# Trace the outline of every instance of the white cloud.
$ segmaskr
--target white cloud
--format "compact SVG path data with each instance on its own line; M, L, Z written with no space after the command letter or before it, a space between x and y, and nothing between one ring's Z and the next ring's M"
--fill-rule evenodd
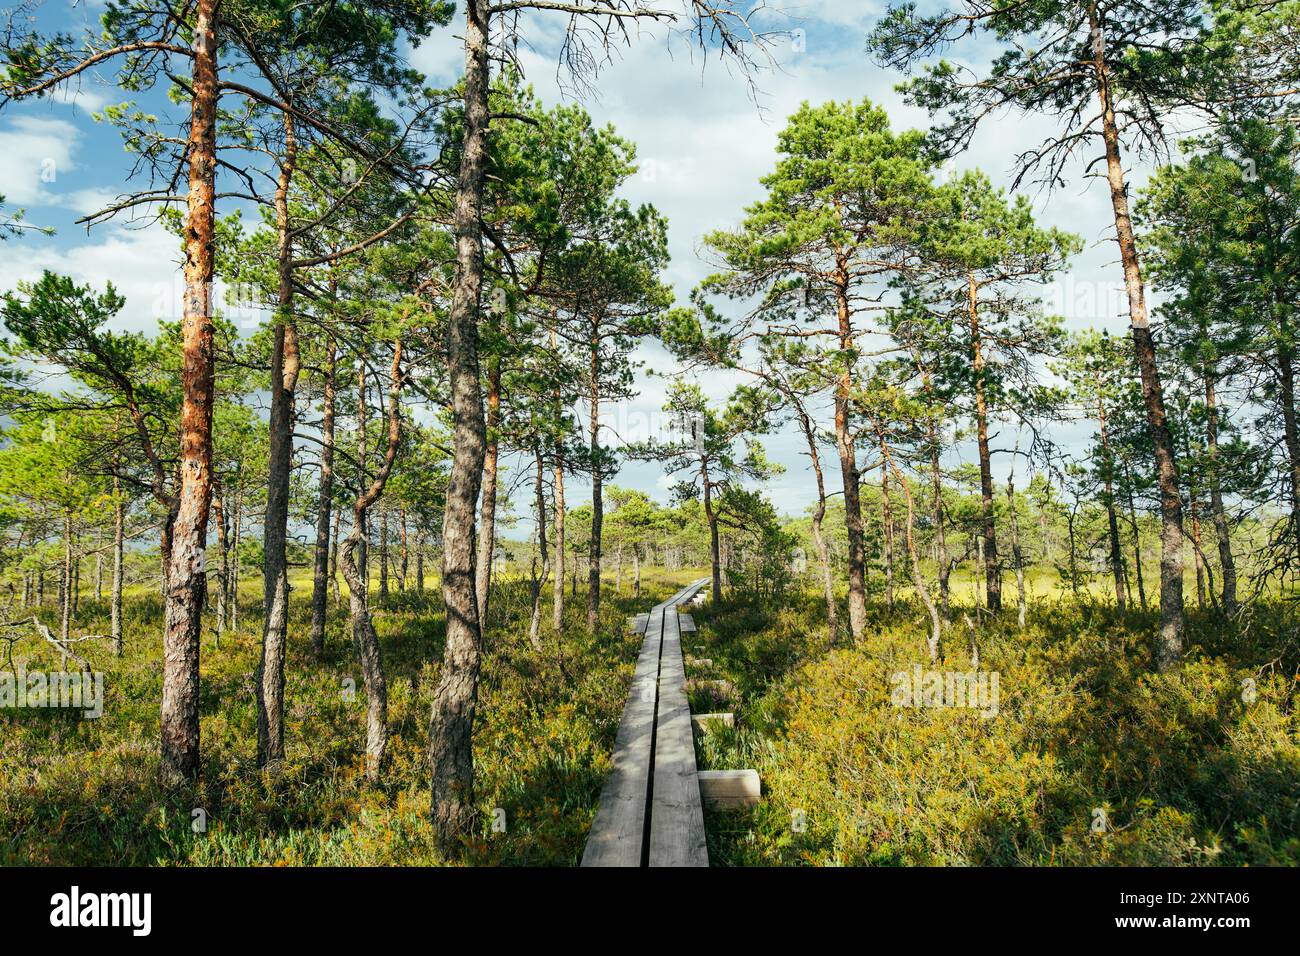
M13 289L19 280L32 281L46 269L69 275L79 282L101 288L110 280L128 302L113 324L115 328L156 333L158 318L179 318L180 253L177 239L157 225L137 230L109 225L82 243L69 245L41 237L31 237L7 243L4 257L0 258L0 289Z
M7 202L14 205L55 205L57 185L60 176L75 169L73 150L81 135L76 126L66 120L27 116L14 116L0 131L0 183Z

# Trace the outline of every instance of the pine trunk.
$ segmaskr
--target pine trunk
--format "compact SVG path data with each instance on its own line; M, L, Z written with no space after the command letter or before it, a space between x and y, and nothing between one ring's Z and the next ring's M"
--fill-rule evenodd
M1120 611L1126 609L1125 570L1119 531L1113 484L1113 460L1110 449L1106 408L1100 392L1100 383L1098 383L1098 417L1103 466L1105 470L1103 486L1107 513L1110 557L1117 607Z
M454 225L457 265L447 331L451 399L454 425L452 467L446 498L443 531L442 589L446 610L446 635L442 668L430 722L431 811L437 835L445 846L469 831L474 816L472 734L477 701L481 640L475 580L474 522L485 453L485 429L476 338L483 264L480 210L487 157L489 3L485 0L466 0L463 146L454 205Z
M834 403L835 429L845 504L845 517L848 541L848 599L850 634L855 643L862 635L866 620L865 546L860 497L860 480L850 419L851 374L847 368L837 377ZM842 276L836 288L839 348L847 353L854 345L848 299L847 278Z
M319 485L313 568L312 611L310 641L314 657L318 660L324 658L331 548L330 526L332 513L334 444L335 440L336 371L337 349L335 339L331 335L327 344L324 374Z
M486 418L487 441L483 468L479 533L476 572L476 592L480 623L486 624L491 585L495 545L499 444L501 370L499 359L494 357L489 361Z
M218 85L216 0L195 0L191 117L187 147L189 180L185 229L185 301L181 331L182 361L182 399L179 428L179 471L180 477L166 578L163 680L160 710L160 776L167 786L198 777L200 765L199 668L202 616L206 587L204 551L211 490L212 420L214 401L214 333L210 296L214 269L214 216Z
M1096 54L1094 62L1108 179L1129 307L1131 331L1140 372L1141 385L1156 462L1161 506L1161 623L1156 649L1157 668L1165 671L1176 664L1183 652L1183 548L1182 509L1173 440L1167 419L1154 342L1149 325L1138 251L1131 221L1108 70L1105 63L1104 40L1096 4L1088 6Z
M603 526L603 491L601 451L599 443L600 375L600 344L598 320L594 315L591 322L589 381L589 399L590 418L589 433L592 475L592 500L591 529L588 553L588 598L587 619L589 631L594 635L597 631L599 622L601 589L601 569Z
M890 486L887 461L882 457L881 466L881 497L882 543L886 582L886 602L888 609L892 612L895 606L894 579L894 530L889 485Z
M1209 463L1208 477L1212 518L1216 533L1222 578L1222 601L1224 612L1229 616L1235 616L1238 608L1236 571L1223 497L1220 470L1218 440L1219 414L1215 383L1215 370L1207 366L1204 377L1204 390L1207 413L1207 452Z
M989 611L995 613L1001 610L1001 576L999 564L994 511L994 495L988 434L988 415L982 335L978 309L978 286L972 273L968 278L968 306L971 341L971 358L975 393L977 446L981 481L981 517L983 540L982 559L984 567L986 605Z
M112 575L110 605L110 628L111 642L115 655L120 656L124 650L122 619L123 568L124 548L125 512L120 480L115 474L113 478L114 498L114 529Z
M262 646L257 678L258 726L257 765L262 768L284 759L284 699L289 590L287 566L287 528L292 460L295 392L300 368L300 360L294 312L294 294L292 261L293 247L288 207L290 183L295 169L297 148L293 119L286 113L283 118L285 152L281 162L274 198L276 223L278 296L270 384L271 397L266 509L264 523L263 593L264 607Z

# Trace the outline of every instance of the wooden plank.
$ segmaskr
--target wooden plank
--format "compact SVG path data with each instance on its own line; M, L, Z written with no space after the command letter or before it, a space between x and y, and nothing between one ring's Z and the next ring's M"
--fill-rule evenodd
M685 688L688 693L695 692L706 692L716 699L736 700L738 696L735 686L729 681L721 679L706 679L692 678L685 681Z
M664 615L661 609L652 612L614 746L613 765L601 794L598 812L590 830L581 866L641 866L657 697L657 683Z
M691 716L693 729L702 733L707 733L713 726L720 725L730 728L735 726L734 713L706 713Z
M710 658L698 659L687 657L686 660L686 664L690 667L696 667L703 668L712 667L713 662Z
M731 770L699 771L697 775L698 779L698 786L703 802L712 809L728 810L752 807L758 804L761 796L761 781L758 773L755 769Z
M683 690L684 676L676 605L694 596L709 580L705 578L688 585L641 617L646 619L645 635L614 747L612 770L602 791L599 808L588 837L582 861L582 866L638 866L650 858L652 844L661 848L652 865L707 865L701 803L695 777L695 763L689 711ZM666 632L672 639L667 686L673 689L666 701L661 699L660 678ZM659 842L654 842L654 806L662 806ZM662 793L658 788L661 755L665 770ZM650 816L651 842L646 842L647 812ZM667 728L661 750L660 728ZM681 747L684 726L687 746Z
M684 690L684 663L681 651L678 615L670 610L664 616L659 685L659 699L648 861L650 866L708 866L708 858L689 707Z
M695 633L697 628L692 616L689 614L679 612L679 624L681 633Z
M647 628L650 615L649 613L641 613L629 618L629 628L637 634L645 634Z

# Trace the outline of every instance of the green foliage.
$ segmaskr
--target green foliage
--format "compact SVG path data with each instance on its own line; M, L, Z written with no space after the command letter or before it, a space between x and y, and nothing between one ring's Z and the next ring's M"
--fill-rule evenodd
M312 661L306 642L308 611L303 590L292 600L287 698L287 760L277 773L259 771L254 764L256 733L255 671L260 623L252 591L245 594L240 631L223 636L218 650L205 638L202 715L204 740L203 782L184 792L166 792L156 783L161 603L155 595L127 596L126 655L113 659L101 643L88 646L96 667L106 671L104 717L91 721L62 712L0 712L0 864L225 865L575 865L580 858L606 773L640 638L626 630L626 616L676 591L681 581L656 569L645 574L646 594L639 599L610 597L597 635L585 632L585 607L573 607L562 643L547 629L543 652L532 651L525 637L529 605L527 581L512 577L499 584L500 631L487 650L476 737L477 797L483 828L452 858L438 852L427 814L427 716L437 677L444 623L431 591L395 595L374 613L389 675L390 758L383 787L370 788L364 779L364 701L358 666L351 655L346 611L331 603L325 662ZM19 644L15 664L56 668L58 654L32 633ZM81 625L88 631L106 631L107 607L87 601ZM492 832L493 809L505 810L506 832ZM206 810L207 832L192 829L195 808ZM355 696L345 693L347 679L354 681Z
M1284 636L1293 625L1289 609L1274 604L1259 611L1249 634L1230 633L1210 614L1190 618L1193 651L1182 669L1168 675L1151 674L1151 616L1063 602L1033 610L1024 633L1001 623L978 628L979 668L999 675L998 713L990 719L966 708L904 708L891 705L892 675L926 665L920 628L905 622L883 625L863 647L830 651L807 635L821 635L821 604L807 595L772 611L729 605L696 614L702 630L686 642L693 655L714 661L713 676L731 680L741 689L737 729L712 731L697 744L708 767L755 766L764 780L764 801L752 812L709 815L710 857L715 864L920 865L1275 865L1300 863L1300 802L1291 784L1300 765L1295 688L1298 659ZM959 639L939 667L962 672L974 668ZM1104 812L1105 830L1094 832L1098 811ZM791 825L802 810L802 833Z

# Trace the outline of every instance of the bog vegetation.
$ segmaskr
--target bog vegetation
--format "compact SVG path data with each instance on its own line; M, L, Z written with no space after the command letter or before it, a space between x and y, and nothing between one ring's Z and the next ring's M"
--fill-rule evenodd
M595 811L640 641L626 620L701 575L711 581L688 648L688 677L721 681L691 709L736 714L695 741L701 767L757 767L765 789L757 808L708 815L714 864L1275 864L1300 862L1297 574L1300 569L1300 441L1295 390L1300 294L1296 2L956 4L933 14L895 5L864 39L864 60L898 69L905 97L932 114L930 129L900 129L867 98L805 104L785 122L758 200L701 243L714 272L685 293L668 285L667 219L621 194L637 167L636 146L577 107L539 102L513 58L546 17L566 31L558 62L577 88L599 86L597 65L644 20L760 85L787 40L777 14L698 1L451 4L426 0L288 5L245 0L124 0L84 37L17 10L4 31L0 108L13 112L94 70L114 78L122 99L98 118L120 130L134 173L89 224L147 214L174 233L184 259L175 317L138 314L113 285L47 272L2 291L0 324L0 692L0 863L265 864L576 864ZM1047 200L1097 172L1107 183L1083 194L1112 220L1126 329L1097 301L1091 328L1056 316L1048 290L1068 284L1085 238L1044 224L1024 185L1039 183ZM1012 114L1046 116L1056 130L1008 155L1017 188L1008 193L981 171L945 172L981 125ZM104 716L13 703L28 675L70 669L104 673ZM609 423L641 393L647 343L673 356L661 426L635 436ZM463 37L465 73L452 88L432 89L403 52L439 29ZM898 693L953 674L987 677L978 708ZM669 496L620 484L621 465L655 461L674 482ZM792 469L813 502L804 514L781 514L768 482ZM0 240L39 244L41 226L11 208L0 221ZM770 459L764 439L798 435L799 461Z

